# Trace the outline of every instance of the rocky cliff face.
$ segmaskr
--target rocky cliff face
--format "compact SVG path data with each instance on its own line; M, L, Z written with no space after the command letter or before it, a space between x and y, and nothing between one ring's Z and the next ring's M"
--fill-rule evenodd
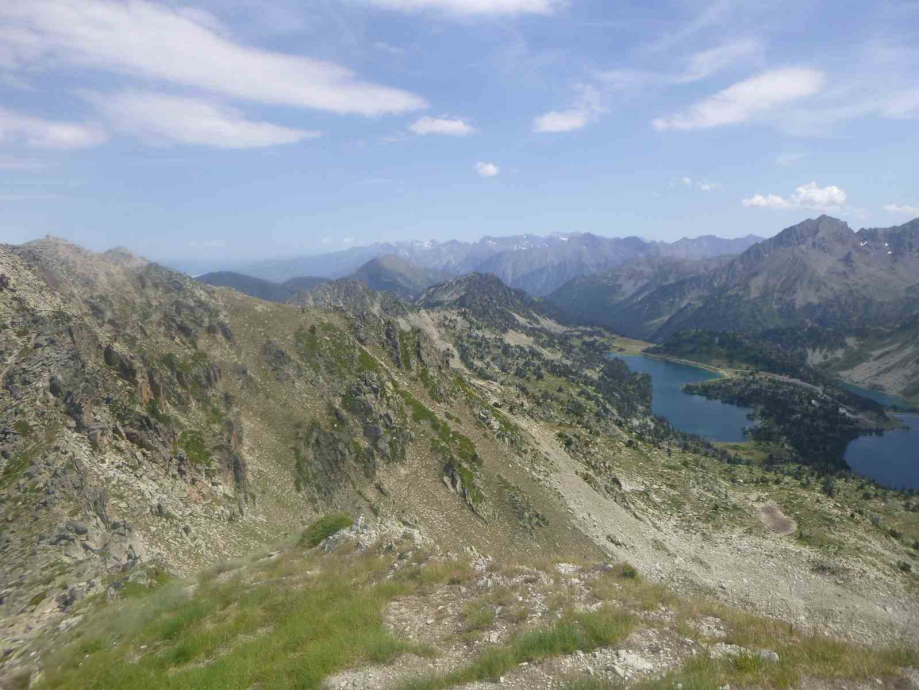
M512 507L494 499L481 477L498 470L494 459L507 455L507 428L494 429L477 420L491 418L486 405L457 383L449 343L438 341L429 316L356 283L329 283L297 305L273 304L205 285L121 251L99 255L51 238L19 247L0 246L0 590L6 626L0 634L0 646L13 645L64 615L80 598L99 593L112 595L132 579L166 571L180 575L278 540L324 510L344 507L356 514L385 510L409 520L426 504L428 526L457 548L487 541L514 544L507 527L518 524ZM562 516L556 526L533 532L529 539L538 543L565 537Z

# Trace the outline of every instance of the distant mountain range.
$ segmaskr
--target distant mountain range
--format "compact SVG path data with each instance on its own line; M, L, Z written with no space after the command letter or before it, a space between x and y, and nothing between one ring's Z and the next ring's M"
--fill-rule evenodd
M609 238L586 233L544 236L526 235L497 238L487 237L472 243L456 241L417 241L398 243L382 243L321 255L262 261L238 268L240 273L274 282L281 282L296 276L315 276L334 279L353 275L368 262L385 256L401 258L417 268L436 271L445 276L457 276L472 272L491 273L511 287L523 289L537 296L547 295L572 279L604 271L643 258L703 259L726 254L738 254L762 239L755 236L727 240L711 236L680 240L674 243L648 242L637 237ZM402 267L401 273L412 272Z
M596 321L635 337L658 340L680 330L697 329L756 331L771 328L812 325L827 328L851 329L899 322L919 311L919 220L893 228L852 230L845 222L824 215L787 228L771 239L760 242L733 259L684 263L665 261L630 264L616 270L583 278L557 290L550 299L562 308L582 318Z
M402 257L395 255L386 255L371 260L362 266L352 275L351 279L361 282L373 290L392 292L401 297L413 299L422 293L426 288L454 277L449 271L418 267Z
M230 271L222 271L205 274L197 277L197 281L218 287L229 287L247 295L268 301L283 303L291 299L296 293L308 291L328 280L324 278L308 277L300 277L292 278L282 283L276 283L266 280Z

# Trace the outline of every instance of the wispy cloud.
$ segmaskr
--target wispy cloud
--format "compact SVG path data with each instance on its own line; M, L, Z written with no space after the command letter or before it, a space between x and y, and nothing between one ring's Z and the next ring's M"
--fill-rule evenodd
M688 176L682 176L679 180L679 184L686 188L693 189L704 192L709 192L723 190L723 185L717 182L713 182L706 180L701 181L695 180ZM673 186L674 182L670 184Z
M730 0L716 0L700 13L674 30L668 31L646 46L646 49L652 52L661 52L669 50L682 43L705 29L723 22L729 13L731 3Z
M765 72L744 81L739 82L691 106L687 109L668 116L656 118L651 123L656 130L692 130L744 123L780 106L817 93L823 88L826 82L826 76L818 70L803 68L787 68Z
M2 71L16 75L74 67L128 75L201 89L235 99L342 113L376 115L409 111L427 106L423 98L403 90L360 80L353 72L335 63L256 48L234 41L210 15L140 0L119 3L113 0L5 0L0 5L0 25L4 26Z
M490 178L498 176L500 172L500 168L496 164L479 161L475 164L474 169L481 177Z
M462 119L426 117L419 118L409 126L409 130L413 133L420 136L433 135L438 135L458 137L463 137L468 136L477 132L477 130Z
M757 194L741 201L744 206L754 208L783 209L804 209L826 211L837 211L843 209L847 200L847 193L839 187L832 185L822 188L815 182L811 182L804 185L798 186L792 194L787 197L774 194Z
M883 115L890 118L898 119L911 118L919 116L919 87L897 90L889 96L887 101L883 106L882 111Z
M760 60L763 50L763 42L756 38L745 38L730 41L705 50L689 54L684 60L684 68L679 71L659 71L629 67L598 71L594 73L597 80L606 87L614 91L632 91L652 87L656 88L689 83L703 80L729 69L736 69L740 66L746 65Z
M602 106L600 92L594 87L589 85L578 85L578 97L573 105L568 109L560 111L551 111L535 118L533 122L533 131L537 133L558 133L572 131L583 128L598 118L606 109Z
M892 203L883 205L883 209L888 213L912 216L915 217L919 217L919 206L900 204L894 204Z
M728 42L707 50L692 54L688 59L687 67L683 73L673 78L677 83L687 83L701 80L735 66L752 57L761 55L763 48L761 40L750 38L745 38Z
M386 43L382 41L378 41L373 44L373 48L379 51L398 56L404 55L407 52L403 48Z
M43 149L69 150L85 148L97 145L106 141L106 134L97 126L77 123L48 120L16 112L0 107L0 143L14 144Z
M29 158L23 158L12 156L0 156L0 170L37 171L47 168L47 162L37 159ZM1 141L3 136L0 136Z
M432 10L454 15L494 15L539 14L548 15L565 6L567 0L352 0L385 9L409 12L430 11Z
M87 93L83 94L100 112L115 130L138 136L154 144L171 143L207 146L226 149L244 149L295 143L320 136L320 132L287 128L264 122L249 121L238 110L220 105L201 98L183 97L146 91L127 90L114 94Z

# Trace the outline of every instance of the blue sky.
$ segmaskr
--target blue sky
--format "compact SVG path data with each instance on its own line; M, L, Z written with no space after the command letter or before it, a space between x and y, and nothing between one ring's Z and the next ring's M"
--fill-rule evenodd
M845 218L853 227L897 225L919 215L919 3L713 0L666 2L576 0L204 0L190 3L144 0L4 0L0 5L0 241L16 243L53 233L98 250L122 244L153 258L228 260L327 251L379 240L478 238L489 235L583 231L669 240L709 233L730 237L754 233L766 235L823 212Z

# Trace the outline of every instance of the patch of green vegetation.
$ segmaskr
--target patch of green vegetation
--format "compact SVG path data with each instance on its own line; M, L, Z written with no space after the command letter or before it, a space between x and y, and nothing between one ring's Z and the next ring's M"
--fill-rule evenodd
M31 598L27 605L33 608L36 607L40 604L47 598L48 592L46 591L42 591Z
M18 434L24 438L29 438L32 434L32 429L30 424L27 421L21 420L13 423L13 428L16 432Z
M224 414L218 404L211 403L206 406L206 414L207 422L212 425L218 425L223 423L226 419Z
M25 453L20 453L10 459L4 467L2 474L0 474L0 489L5 489L18 479L18 478L29 465L29 456Z
M582 651L587 652L603 646L611 646L625 639L631 632L635 624L634 616L623 610L609 605L605 605L595 611L567 614L551 628L531 630L515 636L508 644L491 646L473 662L452 672L406 683L401 686L401 690L440 690L470 683L485 681L495 682L520 664L534 662L550 657Z
M399 341L401 357L401 364L403 369L407 370L411 370L413 365L413 354L416 350L418 343L418 339L417 334L413 331L399 330Z
M318 370L319 365L318 360L320 349L318 329L316 324L312 324L308 329L301 328L296 331L294 335L295 342L300 353L310 364L313 368Z
M343 513L333 513L320 518L308 527L301 535L299 541L299 545L307 548L312 548L318 545L327 538L340 531L351 527L354 523L353 519L348 515Z
M148 595L151 589L164 586L173 580L168 572L160 568L155 568L147 572L146 582L129 581L124 583L123 587L118 591L121 597L127 599L136 599Z
M799 687L802 679L859 681L872 678L899 677L901 669L916 664L917 654L902 648L876 650L859 647L819 637L804 638L794 647L780 647L779 661L768 661L756 654L747 653L715 659L704 654L691 657L676 670L662 677L651 679L632 685L635 690L671 690L677 686L693 690L717 690L724 687L788 688ZM619 690L620 684L602 680L582 680L566 684L565 690Z
M422 366L420 370L420 377L423 385L432 399L438 402L444 402L444 396L438 383L435 377L431 375L430 371L427 366Z
M168 425L172 423L173 418L162 410L156 397L152 397L147 403L146 408L147 414L159 422Z
M25 328L20 328L22 329L19 329L15 332L17 337L22 338L28 336L30 333L29 329Z
M166 353L165 355L161 356L159 360L162 366L172 373L174 375L179 372L186 374L190 374L192 370L192 364L190 360L186 359L181 359L173 353Z
M359 353L359 372L365 372L380 373L381 369L378 361L375 357L362 348Z
M191 598L185 582L158 588L143 598L105 607L93 634L91 626L83 639L46 661L43 687L53 690L146 688L161 690L248 690L255 687L278 689L320 690L324 679L346 668L369 663L386 663L407 652L430 655L430 649L396 638L383 627L383 609L395 597L410 593L416 586L406 580L383 579L391 560L374 556L353 558L327 556L320 564L299 552L253 564L259 583L243 580L242 573L224 582L202 582ZM278 580L297 578L297 586L281 587Z
M178 447L184 450L189 461L194 466L202 466L209 467L211 463L211 454L207 449L202 433L195 430L188 430L182 432L177 443Z
M373 370L374 361L368 353L369 359L360 357L361 350L349 335L336 325L324 321L305 328L301 327L294 334L295 347L302 359L317 373L324 370L339 377L344 377L360 370Z
M448 423L442 420L431 410L409 392L404 390L398 391L411 412L412 420L417 423L428 422L436 434L432 442L432 451L442 458L446 474L457 474L462 482L465 497L474 511L482 500L482 495L475 483L476 470L481 464L475 445L466 435L453 431Z

